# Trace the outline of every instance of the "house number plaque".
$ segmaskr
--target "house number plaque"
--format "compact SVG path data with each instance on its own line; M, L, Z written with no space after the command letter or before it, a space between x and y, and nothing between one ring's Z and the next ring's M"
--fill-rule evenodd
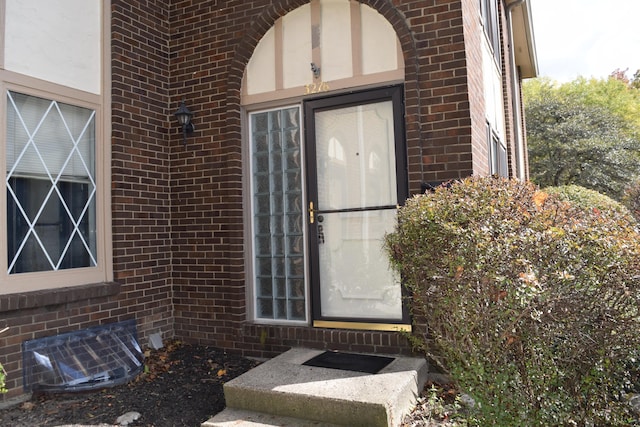
M314 94L324 92L326 92L330 90L329 84L323 81L319 81L321 82L306 84L305 87L305 95Z

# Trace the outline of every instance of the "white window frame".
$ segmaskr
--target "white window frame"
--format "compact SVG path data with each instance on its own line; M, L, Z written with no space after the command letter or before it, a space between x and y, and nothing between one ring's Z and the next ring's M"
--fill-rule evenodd
M305 326L309 325L311 320L310 305L310 292L308 262L308 246L307 225L305 213L303 209L303 234L304 268L305 320L272 319L258 316L256 283L255 276L255 256L256 252L255 243L254 200L253 165L251 118L252 114L283 110L293 108L297 108L299 112L300 127L302 194L303 207L306 206L306 174L304 146L304 128L303 109L301 103L284 103L286 104L253 109L245 111L245 125L244 146L247 160L245 172L243 174L244 179L245 196L244 204L249 208L245 210L245 224L247 224L246 245L248 249L246 257L246 276L252 285L247 286L247 299L250 303L249 319L257 324L289 325L293 326L300 325Z
M4 69L4 33L0 39L0 136L0 172L3 178L3 187L0 191L0 228L5 231L0 239L0 296L4 295L34 291L51 290L66 287L101 283L113 281L111 214L111 94L111 49L110 0L100 0L102 11L102 66L100 79L101 85L99 94L83 91ZM95 131L96 231L96 266L79 268L12 274L8 274L7 216L6 157L7 107L7 91L20 93L89 109L95 111ZM4 32L5 8L5 0L0 0L0 31Z
M499 13L500 9L498 4L499 0L480 0L480 13L481 23L484 30L484 35L491 50L495 61L499 69L501 69L502 62L501 55L502 50L500 32L500 17Z
M501 139L495 130L494 130L489 122L487 122L487 140L489 152L489 158L490 174L501 176L507 178L509 177L508 158L508 153L506 145ZM496 148L500 147L504 155Z
M107 137L109 126L105 126L105 113L100 96L53 85L49 83L43 84L25 76L12 75L8 72L0 72L2 79L0 84L1 92L0 109L3 113L0 128L3 143L0 149L0 167L3 179L3 187L0 193L0 224L5 231L4 238L0 239L0 294L7 294L111 281L113 276L111 261L111 220L109 198L110 168L109 141ZM89 109L95 111L96 152L95 156L96 204L96 266L49 271L9 274L8 270L7 213L6 163L7 91L20 93Z

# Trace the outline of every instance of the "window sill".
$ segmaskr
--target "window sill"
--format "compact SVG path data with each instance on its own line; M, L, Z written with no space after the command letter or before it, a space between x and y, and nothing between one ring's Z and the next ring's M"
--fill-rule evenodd
M72 302L116 295L120 292L120 284L113 282L104 282L101 283L61 288L40 290L29 292L0 295L0 313L5 312L65 304Z

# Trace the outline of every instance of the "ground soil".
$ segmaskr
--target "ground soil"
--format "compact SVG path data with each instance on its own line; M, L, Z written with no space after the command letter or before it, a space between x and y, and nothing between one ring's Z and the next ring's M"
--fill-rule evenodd
M0 410L0 426L25 427L43 427L62 426L69 427L92 426L114 426L121 415L133 411L141 415L139 419L131 423L129 427L197 427L223 409L225 405L223 390L224 383L256 366L260 362L233 355L212 347L171 342L163 349L145 352L145 372L127 384L89 392L46 394L35 394L25 402ZM417 409L405 418L404 427L447 425L432 417L421 399Z
M96 391L58 394L34 394L30 400L0 411L0 425L18 427L77 425L114 425L118 417L130 411L140 412L141 417L128 426L180 427L196 427L224 408L223 384L257 365L256 361L229 354L216 348L172 342L160 350L146 352L145 371L128 384Z

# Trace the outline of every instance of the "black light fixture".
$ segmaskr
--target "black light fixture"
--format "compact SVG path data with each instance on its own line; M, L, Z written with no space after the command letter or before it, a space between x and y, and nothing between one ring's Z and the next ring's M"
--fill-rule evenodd
M193 133L195 128L191 121L193 114L186 106L184 99L180 105L179 109L174 113L179 124L182 126L183 140L184 145L186 145L186 140L187 134Z

